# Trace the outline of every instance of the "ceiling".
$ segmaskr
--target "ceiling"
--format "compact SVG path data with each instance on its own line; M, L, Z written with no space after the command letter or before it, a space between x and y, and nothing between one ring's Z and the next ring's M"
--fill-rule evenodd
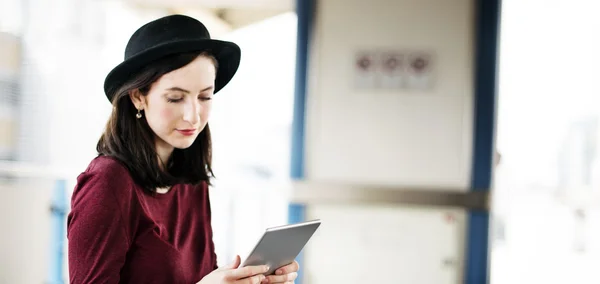
M291 11L294 7L295 1L291 0L122 0L127 2L138 3L146 5L161 6L165 6L170 7L175 6L193 8L224 9L256 9L279 10L284 10Z
M159 8L164 9L172 13L181 13L196 17L202 20L213 34L219 34L243 27L283 13L289 12L294 10L295 0L121 0L123 1L144 8Z

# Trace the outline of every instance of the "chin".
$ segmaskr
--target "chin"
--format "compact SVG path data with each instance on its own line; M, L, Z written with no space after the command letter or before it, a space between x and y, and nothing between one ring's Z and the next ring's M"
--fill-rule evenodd
M174 148L184 150L182 149L186 149L192 146L195 140L196 139L189 138L191 139L179 139L176 141L172 141L172 143L170 143Z

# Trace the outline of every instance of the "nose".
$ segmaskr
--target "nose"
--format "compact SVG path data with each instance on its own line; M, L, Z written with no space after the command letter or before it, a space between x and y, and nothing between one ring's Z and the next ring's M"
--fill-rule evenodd
M199 122L200 118L200 115L201 107L198 101L193 101L185 104L184 109L183 119L187 122L191 124L193 126L197 126Z

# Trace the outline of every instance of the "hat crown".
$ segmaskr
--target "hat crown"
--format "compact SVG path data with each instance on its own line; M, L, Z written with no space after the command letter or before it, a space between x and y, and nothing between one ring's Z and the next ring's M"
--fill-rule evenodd
M131 37L126 47L125 51L124 58L127 59L137 54L150 48L155 47L170 42L184 40L189 40L210 39L210 34L206 27L199 21L190 17L182 15L170 15L150 22L139 28Z

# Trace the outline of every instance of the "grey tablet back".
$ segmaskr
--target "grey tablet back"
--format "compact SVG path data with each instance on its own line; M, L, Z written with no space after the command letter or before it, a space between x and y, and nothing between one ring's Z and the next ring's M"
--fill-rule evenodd
M294 224L270 228L266 230L262 237L252 251L248 257L241 266L263 265L267 264L270 268L266 275L273 274L277 268L284 266L293 262L321 224L319 219L310 221Z

